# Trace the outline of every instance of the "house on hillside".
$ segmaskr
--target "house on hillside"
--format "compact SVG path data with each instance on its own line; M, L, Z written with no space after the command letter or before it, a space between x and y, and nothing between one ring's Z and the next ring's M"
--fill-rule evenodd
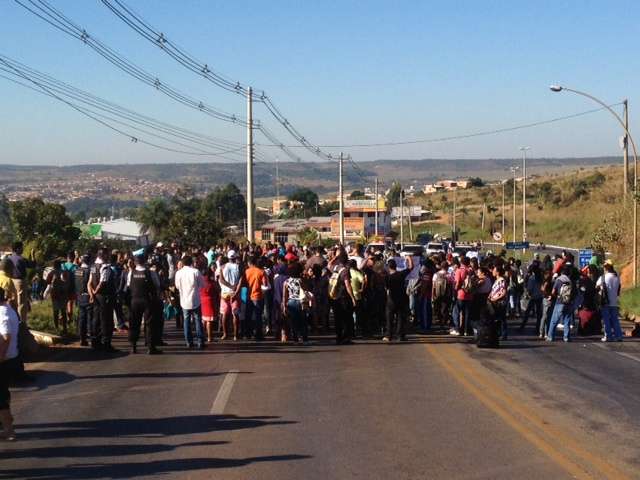
M109 239L119 240L131 242L138 246L148 246L152 240L149 233L144 231L144 227L140 223L125 219L114 219L100 224L99 237L104 240Z

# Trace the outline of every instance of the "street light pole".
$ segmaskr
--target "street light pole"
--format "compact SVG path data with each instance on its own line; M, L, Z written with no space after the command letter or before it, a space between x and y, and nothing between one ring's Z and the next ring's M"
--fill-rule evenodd
M503 180L502 183L502 228L501 233L503 237L503 241L506 241L505 225L506 221L505 214L505 190L506 180Z
M527 241L526 222L526 152L532 148L528 146L518 148L522 151L523 168L523 181L522 185L523 195L523 203L522 207L523 215L523 234L522 232L523 243ZM523 248L523 255L526 253L525 248Z
M520 168L515 166L510 168L513 175L513 217L512 224L513 222L513 227L512 241L515 242L517 241L516 236L516 173Z
M557 85L550 85L550 90L554 92L568 91L588 98L597 103L610 112L622 127L625 133L627 139L631 144L634 156L634 175L633 214L633 286L636 287L638 279L638 190L638 163L636 146L627 124L611 107L592 95L573 89Z

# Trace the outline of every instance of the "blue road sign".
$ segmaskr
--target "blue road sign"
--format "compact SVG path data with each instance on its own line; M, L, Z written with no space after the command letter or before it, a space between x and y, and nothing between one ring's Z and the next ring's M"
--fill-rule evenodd
M528 242L507 242L506 245L506 249L509 250L529 249L530 243Z
M592 249L582 249L584 250L579 250L579 262L580 268L582 268L588 265L591 260L593 253Z

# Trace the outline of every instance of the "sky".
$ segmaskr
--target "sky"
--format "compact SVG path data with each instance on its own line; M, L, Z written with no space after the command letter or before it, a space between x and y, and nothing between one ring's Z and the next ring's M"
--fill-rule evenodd
M552 93L547 86L555 83L584 91L612 104L628 97L631 133L640 128L640 61L637 53L640 13L639 1L395 1L301 1L125 0L128 6L185 50L225 76L266 92L294 127L316 145L342 145L406 141L454 136L536 122L598 108L592 101L568 92ZM11 0L0 0L0 53L90 93L149 116L201 133L239 143L246 140L246 130L187 108L125 74L80 42L58 31ZM0 164L51 164L204 162L225 160L218 157L189 155L159 150L116 133L74 111L67 105L1 79ZM621 128L607 111L601 111L570 120L499 134L466 139L385 147L330 147L327 152L351 154L354 160L443 158L449 159L518 158L518 146L529 145L533 157L571 157L620 155ZM246 98L219 88L181 66L129 28L98 0L47 0L71 20L145 70L191 96L226 111L246 115ZM262 104L254 104L254 115L286 145L296 141L274 120ZM259 160L288 160L286 156L257 133ZM226 155L227 160L241 164L242 153ZM296 148L303 160L315 160L314 156Z

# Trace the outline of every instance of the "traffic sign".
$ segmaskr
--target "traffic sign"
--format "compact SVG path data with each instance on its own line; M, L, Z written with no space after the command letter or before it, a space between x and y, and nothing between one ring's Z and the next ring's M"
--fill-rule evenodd
M579 262L580 268L583 268L589 264L593 255L593 250L591 249L582 249L584 250L579 250Z
M507 242L506 245L506 249L509 250L529 249L530 243L528 242Z

